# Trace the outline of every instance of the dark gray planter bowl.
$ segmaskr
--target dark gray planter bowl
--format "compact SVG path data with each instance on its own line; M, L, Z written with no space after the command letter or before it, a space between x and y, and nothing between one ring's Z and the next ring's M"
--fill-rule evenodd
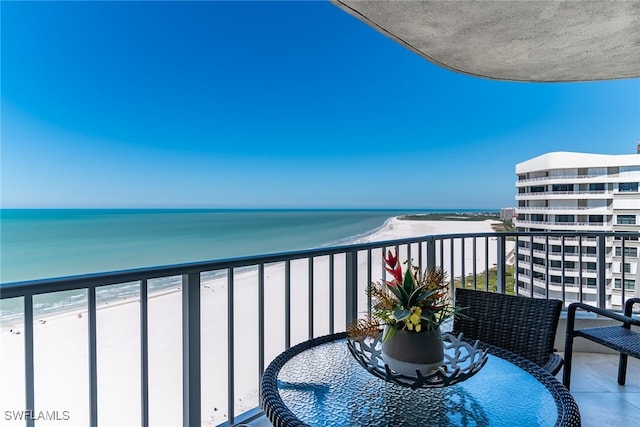
M441 366L443 362L444 356L442 337L439 326L435 331L426 331L418 332L402 330L398 330L393 337L382 344L382 360L388 365L390 369L398 373L409 376L415 376L417 369L421 374L425 375Z

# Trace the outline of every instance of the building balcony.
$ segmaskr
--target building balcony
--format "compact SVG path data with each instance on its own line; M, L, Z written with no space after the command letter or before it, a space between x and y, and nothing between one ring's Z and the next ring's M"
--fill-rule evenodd
M580 199L613 199L614 192L609 190L605 190L603 191L564 191L528 192L518 193L514 196L516 200L542 200L549 199L547 200Z
M590 262L597 257L597 254L585 253L581 255L574 253L567 252L563 254L564 253L558 252L549 252L549 260L559 260L564 259L568 261L579 262L580 258L587 262ZM541 251L533 251L536 252L543 252Z
M567 214L576 213L576 215L611 215L612 211L607 206L593 207L580 207L576 206L568 207L546 207L531 206L527 207L520 207L516 208L517 215L528 213L538 214L542 212L549 212L555 214Z
M607 175L558 175L554 176L549 176L515 180L515 187L521 187L529 185L533 183L537 185L554 184L569 184L573 183L577 184L592 183L613 183L621 181L618 175L613 175L609 176Z
M559 296L561 296L563 292L566 294L572 294L578 296L580 293L580 286L573 283L566 283L563 285L562 283L550 282L548 284L545 280L524 274L518 274L518 280L519 282L526 285L534 284L534 297L545 299L548 291L550 298L560 299ZM582 293L587 294L596 295L597 291L597 287L587 286L582 286ZM518 288L518 294L524 296L531 296L530 286L526 288L528 289Z
M520 219L516 219L514 223L515 227L532 228L562 231L570 229L575 230L584 230L603 231L610 230L613 226L613 222L583 222L573 221L569 222L553 221L535 221Z
M484 290L511 294L532 283L529 275L516 275L520 251L528 251L515 245L517 239L559 239L566 241L596 239L598 245L606 245L616 233L516 233L512 232L431 236L252 257L50 279L1 285L3 364L13 368L3 373L2 404L29 410L70 410L76 425L234 425L247 422L257 425L269 425L259 408L258 387L263 370L280 352L310 338L346 330L347 325L371 309L366 292L369 284L387 277L381 262L383 250L396 248L402 259L409 259L422 268L442 267L452 284ZM615 309L607 296L612 294L611 287L593 288L559 284L533 278L535 291L528 296L563 298L565 306L579 298L602 307ZM605 383L619 391L616 402L633 407L633 402L624 403L625 390L640 390L638 377L630 374L626 388L616 388L614 374ZM603 369L577 364L573 370L575 379ZM578 403L591 404L594 398L580 395L580 379L573 385ZM55 310L61 300L74 302L66 311ZM18 302L16 312L6 313L7 302ZM597 263L604 263L604 248L598 251ZM628 369L640 369L633 360Z

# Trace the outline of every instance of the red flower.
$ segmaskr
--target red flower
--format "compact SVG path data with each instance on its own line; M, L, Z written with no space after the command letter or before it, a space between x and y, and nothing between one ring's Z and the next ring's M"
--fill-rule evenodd
M402 283L403 279L402 269L398 261L398 255L393 253L389 250L386 256L383 253L383 257L386 264L385 269L393 276L394 280L386 283L392 286L396 286Z

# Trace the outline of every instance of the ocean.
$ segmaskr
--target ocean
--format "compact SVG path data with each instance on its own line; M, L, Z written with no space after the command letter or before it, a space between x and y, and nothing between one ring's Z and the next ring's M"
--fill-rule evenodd
M0 213L0 283L4 283L203 261L349 244L381 228L389 218L406 214L446 212L452 210L245 210L213 209L36 209L2 209ZM86 303L86 293L75 291L60 295L41 295L34 298L34 310L57 311ZM6 321L17 318L21 310L21 301L2 300L0 306L0 320ZM115 297L137 292L138 285L101 288L101 298ZM150 285L152 290L176 285L171 282L158 281ZM458 212L472 212L475 210L458 210Z

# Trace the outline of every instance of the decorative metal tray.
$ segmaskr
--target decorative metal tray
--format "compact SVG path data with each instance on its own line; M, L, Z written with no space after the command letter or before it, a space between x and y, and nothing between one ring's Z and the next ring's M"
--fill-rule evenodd
M355 339L347 337L347 345L354 358L368 371L379 378L392 383L414 389L421 388L438 388L450 386L474 376L486 363L488 358L487 350L478 348L478 341L471 343L465 341L462 334L455 336L451 334L443 334L444 352L444 361L440 367L428 374L424 375L417 371L415 376L409 376L392 371L382 360L382 332L374 338Z

